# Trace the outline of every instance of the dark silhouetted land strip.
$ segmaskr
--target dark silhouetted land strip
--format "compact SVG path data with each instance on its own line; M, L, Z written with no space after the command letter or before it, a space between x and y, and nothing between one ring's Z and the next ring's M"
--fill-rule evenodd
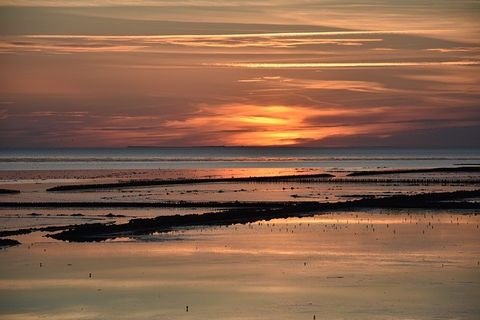
M102 189L116 189L132 187L161 186L174 185L183 185L205 183L228 183L237 182L260 183L270 182L273 183L290 182L295 183L316 183L339 184L397 184L420 185L430 185L434 184L447 185L480 185L480 179L423 178L412 178L408 179L388 178L332 178L324 177L322 178L309 178L287 179L275 179L277 178L257 180L256 178L246 178L241 180L227 179L208 179L184 180L150 181L140 181L124 182L104 184L78 185L71 185L59 186L48 189L46 191L55 192L82 191Z
M4 189L0 188L0 194L17 194L21 192L18 190Z
M280 202L276 201L252 202L248 201L244 202L234 201L221 202L209 201L204 202L196 201L193 202L181 201L176 202L172 201L167 201L165 202L0 202L0 208L81 208L238 208L251 208L260 207L265 208L280 207L289 203L289 202ZM298 203L296 202L290 202L291 203Z
M330 179L322 182L330 183L347 184L351 183L366 184L397 184L420 185L430 185L434 184L449 185L453 184L458 185L473 185L480 184L480 179L462 179L440 178L411 178L407 179L397 178L338 178L334 179Z
M11 236L28 234L34 232L54 232L63 230L75 227L77 225L64 225L60 226L53 226L39 227L25 228L13 230L6 230L0 231L0 237L7 237Z
M20 245L21 243L19 241L11 239L0 239L0 248L2 247L6 247Z
M318 183L341 184L395 184L418 185L430 185L434 184L447 185L475 185L480 184L480 179L462 179L440 178L411 178L407 179L397 178L336 178L322 181L315 181Z
M460 201L469 198L480 197L480 189L471 191L463 191L432 193L413 195L397 195L383 198L365 199L351 201L332 203L308 202L286 203L280 207L261 208L263 207L234 208L218 212L211 212L203 214L197 214L164 216L148 219L133 219L124 224L104 224L98 223L78 225L58 233L48 236L60 240L80 242L91 241L101 241L122 236L130 236L146 234L157 232L167 232L179 228L202 226L212 226L250 223L262 220L267 220L283 218L309 216L336 210L340 210L364 208L418 208L441 209L480 209L480 203Z
M480 167L474 166L465 166L461 167L441 168L410 169L404 169L382 170L356 171L348 174L347 176L366 176L377 175L394 174L417 173L447 173L472 172L476 173L480 172Z
M322 174L300 175L268 176L227 178L208 178L190 179L154 180L135 180L111 183L97 184L86 184L66 185L58 186L47 189L47 191L76 191L87 190L104 189L136 187L158 186L179 185L201 184L210 183L229 183L248 182L252 183L271 182L294 182L301 181L306 179L310 181L313 179L326 179L333 178L334 175L324 173Z

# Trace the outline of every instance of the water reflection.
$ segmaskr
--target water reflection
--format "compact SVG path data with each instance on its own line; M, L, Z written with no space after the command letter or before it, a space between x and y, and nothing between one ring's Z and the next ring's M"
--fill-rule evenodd
M448 319L461 314L461 319L474 319L480 310L475 301L480 291L480 255L479 230L480 216L456 212L402 211L379 211L373 213L349 212L305 218L265 221L252 224L213 228L198 228L142 237L134 241L126 238L116 242L81 244L54 242L37 242L1 251L2 260L10 263L0 265L0 319L37 319L41 318L84 319L114 318L119 319L185 319L189 317L199 319L309 319L313 313L326 319L344 318L367 319L443 318ZM191 309L185 314L187 303Z

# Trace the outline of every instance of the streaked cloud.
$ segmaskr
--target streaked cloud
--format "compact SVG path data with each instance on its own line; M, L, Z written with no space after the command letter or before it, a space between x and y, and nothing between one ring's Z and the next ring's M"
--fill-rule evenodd
M334 63L322 62L318 63L314 62L284 63L222 63L212 64L213 66L228 67L251 68L266 68L271 69L294 68L357 68L374 67L372 68L383 67L401 67L424 66L467 66L480 65L480 60L465 61L459 60L461 61L430 61L408 62L332 62Z
M264 90L275 89L275 88L282 89L293 90L297 89L302 90L341 90L357 92L403 92L400 89L388 88L380 83L371 81L332 80L326 80L306 79L290 78L277 76L275 77L263 77L248 79L242 79L237 81L247 83L263 82L266 85Z
M88 36L46 35L24 36L16 37L9 40L5 38L0 43L0 52L30 51L63 52L85 52L89 53L102 52L151 51L173 50L182 51L177 47L204 48L282 48L294 48L310 46L327 45L348 46L379 42L384 41L380 38L359 38L317 37L323 33L313 33L245 34L215 35L183 35L161 36Z
M84 45L80 44L76 45L72 44L47 44L27 42L4 42L0 42L0 53L14 53L24 51L43 52L66 53L84 53L107 52L119 52L138 51L146 48L145 46L131 45Z

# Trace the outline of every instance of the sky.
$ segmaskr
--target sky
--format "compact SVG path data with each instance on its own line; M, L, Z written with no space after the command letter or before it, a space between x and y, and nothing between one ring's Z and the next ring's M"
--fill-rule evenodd
M480 0L297 0L244 1L184 0L174 1L152 0L0 0L0 147L115 147L138 146L263 146L278 145L324 147L480 147Z

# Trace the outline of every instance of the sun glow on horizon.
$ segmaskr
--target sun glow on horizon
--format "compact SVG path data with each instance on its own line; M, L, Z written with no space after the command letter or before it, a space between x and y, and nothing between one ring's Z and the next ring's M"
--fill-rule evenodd
M308 119L312 117L337 115L348 111L329 108L319 109L306 106L288 105L246 105L236 104L234 105L224 105L212 107L203 107L199 113L182 121L173 121L168 124L171 129L190 128L195 131L214 133L223 132L229 132L220 143L224 145L246 145L257 146L280 145L295 145L298 141L320 139L335 134L351 134L357 129L344 126L323 127L309 124Z

